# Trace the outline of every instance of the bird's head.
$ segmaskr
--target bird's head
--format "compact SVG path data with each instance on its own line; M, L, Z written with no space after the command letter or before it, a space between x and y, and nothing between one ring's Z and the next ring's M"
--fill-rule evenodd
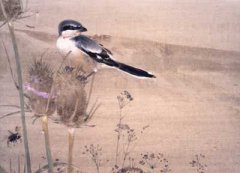
M65 35L63 34L71 36L71 34L74 35L74 34L84 32L88 30L86 28L82 26L82 24L76 21L72 20L63 20L63 21L59 23L58 29L59 35Z

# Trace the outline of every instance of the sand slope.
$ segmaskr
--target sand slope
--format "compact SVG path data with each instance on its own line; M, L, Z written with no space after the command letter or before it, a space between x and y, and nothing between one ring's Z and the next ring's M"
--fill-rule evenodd
M173 45L149 41L119 37L95 37L114 53L115 58L121 61L153 72L158 77L153 80L140 80L113 69L103 69L95 77L93 100L97 98L102 104L91 123L97 126L93 128L82 128L77 131L76 141L74 151L74 163L82 168L84 172L95 172L94 166L90 159L81 154L86 144L100 144L103 148L103 158L111 160L103 165L102 172L109 172L114 162L114 156L116 144L116 134L114 130L118 121L118 112L117 95L124 90L128 90L135 99L124 111L125 115L124 121L138 131L145 125L150 126L137 144L133 156L137 158L140 153L150 151L163 153L169 161L169 165L173 172L178 173L184 172L188 173L195 171L189 163L195 154L205 154L206 158L204 162L208 165L207 172L232 173L238 173L240 169L239 149L240 145L239 125L240 121L239 114L240 92L240 52L226 51ZM59 62L60 57L55 47L55 40L57 36L47 33L22 30L16 31L22 63L25 71L32 60L48 49L44 59L55 65ZM23 155L22 144L8 148L6 142L7 130L13 130L16 125L20 125L20 116L12 116L0 120L0 164L7 169L10 157L16 163L18 154ZM4 52L0 45L1 58L0 69L0 104L18 104L18 95L11 79ZM39 120L32 126L30 113L27 115L31 155L34 169L40 164L46 163L46 159L42 158L45 154L43 136L41 132L41 125ZM61 125L50 123L51 143L54 157L66 162L67 144L67 130ZM4 40L6 45L11 46L7 32L2 32L0 38ZM0 108L1 115L14 109Z

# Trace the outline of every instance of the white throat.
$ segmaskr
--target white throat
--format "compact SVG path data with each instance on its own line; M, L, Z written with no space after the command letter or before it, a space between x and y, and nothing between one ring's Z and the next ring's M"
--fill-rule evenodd
M77 30L65 30L67 31L63 31L61 34L63 38L69 37L73 37L77 36L81 34L81 32Z
M78 55L83 53L82 52L76 45L76 43L73 39L72 41L72 38L77 36L81 34L79 31L68 30L63 32L62 33L59 37L58 37L56 45L59 50L61 54L66 55L70 52L71 52L69 56L69 58L72 57L80 56Z

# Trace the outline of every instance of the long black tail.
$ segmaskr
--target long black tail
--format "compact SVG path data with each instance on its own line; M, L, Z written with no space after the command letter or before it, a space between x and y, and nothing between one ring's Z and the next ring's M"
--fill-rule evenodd
M100 62L105 64L109 66L115 67L123 71L135 76L142 77L155 78L157 77L152 74L148 72L138 68L133 67L117 61L113 60L109 55L110 54L105 54L106 57L104 58L103 56Z
M116 62L117 66L115 66L121 70L136 76L141 77L155 78L157 77L152 74L146 71L142 70L138 68L133 67L125 64L124 63Z

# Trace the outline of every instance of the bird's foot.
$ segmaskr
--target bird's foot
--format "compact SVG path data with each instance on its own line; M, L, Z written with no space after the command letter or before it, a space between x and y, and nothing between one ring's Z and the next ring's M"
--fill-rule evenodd
M82 81L86 81L87 79L87 77L83 75L80 75L76 77L77 80Z
M77 79L81 81L85 81L91 76L96 73L96 71L92 71L92 72L86 75L81 75L77 76Z
M73 71L74 69L74 67L66 66L65 67L65 72L68 72L69 73Z

